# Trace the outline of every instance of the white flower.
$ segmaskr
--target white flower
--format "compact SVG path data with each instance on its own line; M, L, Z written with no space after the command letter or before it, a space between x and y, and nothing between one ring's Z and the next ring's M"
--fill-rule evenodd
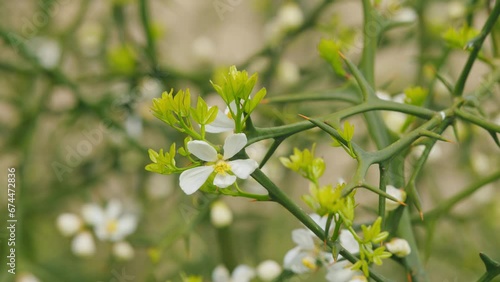
M205 131L209 133L218 133L234 131L235 127L235 123L232 117L231 116L231 112L236 113L236 110L237 111L235 102L234 101L229 104L229 107L226 107L225 111L223 112L219 109L215 119L212 123L205 125Z
M59 215L56 221L57 226L59 230L63 235L68 237L74 235L82 228L83 224L83 223L80 217L74 214L70 213L66 213Z
M276 261L272 260L268 260L261 262L257 267L257 274L260 279L264 281L271 281L275 279L280 275L281 271L281 267Z
M213 204L212 205L210 213L211 223L216 227L223 227L227 226L231 224L233 218L232 213L228 206L223 202L222 201L218 201Z
M285 30L294 29L300 26L303 22L304 18L303 19L303 14L299 6L293 3L288 3L284 5L283 5L278 12L277 19L278 22L280 27Z
M403 189L398 189L391 185L387 185L386 188L386 192L401 202L404 202L406 199L406 193ZM399 207L400 205L399 203L389 199L386 199L385 203L385 207L387 211L391 211Z
M240 265L236 267L230 276L229 272L225 266L219 265L214 270L212 274L212 282L248 282L252 280L255 276L255 271L250 267L246 265Z
M316 270L318 268L317 261L320 261L324 263L329 263L333 261L332 255L326 252L321 251L316 245L314 241L313 236L309 230L305 229L297 229L292 231L292 240L298 245L286 253L284 259L284 268L292 271L298 274L305 273Z
M182 190L189 195L197 191L206 181L213 172L217 172L213 184L220 188L225 188L231 185L235 182L237 177L241 179L247 179L252 172L258 167L258 163L251 159L227 161L244 148L247 143L246 135L242 133L229 135L226 139L223 147L224 151L223 155L218 154L214 148L206 142L198 140L193 141L189 141L187 145L189 152L201 160L208 163L205 165L189 169L181 173L180 178L180 185Z
M389 252L390 252L399 257L404 257L410 254L411 253L411 249L409 244L405 239L397 238L393 238L390 242L386 243L385 246Z
M58 42L52 39L43 37L36 37L31 39L28 43L28 48L33 52L41 66L48 69L51 69L57 66L59 62L61 54L61 50L60 46Z
M300 71L298 66L292 62L291 62L287 60L281 60L281 61L278 66L277 74L278 78L279 81L286 85L291 85L299 81L300 77Z
M356 275L360 274L360 272L351 270L352 265L349 261L345 260L341 261L339 261L335 263L328 267L326 276L326 280L330 282L345 282L356 281L354 280L350 280Z
M122 241L114 244L112 249L114 256L118 258L118 259L127 260L132 259L134 255L134 250L132 246L127 242L126 241Z
M40 281L37 277L30 273L22 273L16 278L16 282L40 282Z
M101 240L106 240L114 242L121 240L135 231L137 224L137 219L135 215L123 213L122 206L117 200L110 200L105 210L95 204L90 204L83 207L82 213L84 218L89 224L93 225L96 236Z
M78 256L89 256L94 254L96 249L95 245L94 240L91 233L87 231L80 233L73 238L71 245L71 249L74 254Z

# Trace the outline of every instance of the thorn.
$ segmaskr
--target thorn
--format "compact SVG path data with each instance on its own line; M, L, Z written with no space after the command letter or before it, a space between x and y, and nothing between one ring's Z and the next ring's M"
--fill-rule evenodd
M419 212L419 214L422 222L424 219L424 215L422 211Z
M344 60L346 60L346 58L344 54L340 51L338 51L339 56Z
M407 206L405 202L398 201L399 204L403 206Z
M310 120L310 118L304 115L300 114L297 115L307 120Z

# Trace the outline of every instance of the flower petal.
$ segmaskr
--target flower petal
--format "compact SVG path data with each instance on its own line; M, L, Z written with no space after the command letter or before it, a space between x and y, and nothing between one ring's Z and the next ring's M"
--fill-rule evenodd
M81 209L82 216L85 222L91 225L97 225L101 222L104 221L104 212L102 208L99 205L95 204L87 204L83 205L82 210Z
M109 201L106 207L105 214L106 217L109 218L118 218L118 217L122 212L122 207L121 203L117 200L115 199L113 199Z
M215 119L213 122L205 126L205 131L211 133L217 133L226 132L234 130L235 126L234 120L229 118L228 116L219 110Z
M113 241L119 241L134 232L137 226L137 219L135 215L134 215L128 214L130 215L125 215L121 217L118 221L117 231L113 235L111 239Z
M296 229L292 231L292 240L303 250L314 250L315 247L314 242L312 236L308 230L306 229Z
M359 273L350 269L351 263L347 261L339 261L339 262L332 264L327 270L326 280L330 282L345 282L350 281L350 279L355 275Z
M198 167L192 168L181 173L180 178L180 186L183 191L188 195L190 195L197 191L206 181L214 169L213 166L202 166Z
M222 266L224 265L219 265L213 270L212 275L212 281L215 282L229 282L230 280L230 276L229 272L226 267Z
M223 147L224 151L224 157L223 155L224 160L226 160L232 157L242 149L244 148L247 143L247 138L245 134L243 133L239 133L237 134L233 134L229 136L225 139L225 142Z
M247 179L251 173L253 173L258 166L258 163L254 160L250 159L247 159L243 160L237 160L226 162L231 166L231 170L238 178L243 179Z
M221 188L225 188L233 184L236 180L236 176L225 173L225 174L220 173L215 176L213 184L218 187Z
M255 270L250 267L246 265L238 265L233 271L232 277L232 281L244 282L248 282L256 276Z
M348 251L353 254L359 253L359 245L357 241L355 239L351 232L350 232L346 229L342 229L340 233L340 243L344 249L345 248Z
M206 142L204 141L196 140L194 141L189 141L187 144L187 148L190 153L194 155L198 158L204 161L211 162L213 162L217 160L217 151L210 145Z

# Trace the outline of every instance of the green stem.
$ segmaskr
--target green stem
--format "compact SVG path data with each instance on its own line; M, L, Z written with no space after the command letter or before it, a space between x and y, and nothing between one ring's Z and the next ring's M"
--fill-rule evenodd
M152 31L151 26L149 19L148 2L148 0L140 0L139 3L140 16L143 29L146 36L147 45L146 48L147 54L151 63L153 68L155 68L157 63L156 58L156 50Z
M458 97L462 95L464 90L465 84L474 63L478 55L487 36L490 32L495 24L500 14L500 1L496 1L495 5L491 13L485 23L481 31L480 35L471 42L473 48L463 69L461 73L454 89L453 96Z
M470 122L483 128L489 131L493 131L497 133L500 133L500 126L493 123L487 121L470 113L463 111L459 109L455 109L454 113L460 118Z

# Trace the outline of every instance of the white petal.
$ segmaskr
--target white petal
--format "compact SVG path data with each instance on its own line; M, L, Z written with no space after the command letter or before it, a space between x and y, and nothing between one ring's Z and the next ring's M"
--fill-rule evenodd
M236 176L232 175L225 173L227 174L218 174L215 176L213 184L218 187L221 188L225 188L233 184L236 180Z
M217 160L217 151L210 145L204 141L196 140L194 141L189 141L187 144L188 151L194 155L198 158L204 161L211 162L213 162Z
M242 149L244 148L247 143L247 138L245 134L243 133L239 133L237 134L233 134L228 136L225 140L224 147L223 145L224 153L224 157L223 155L224 160L226 160L232 157Z
M250 159L247 159L243 160L238 160L230 161L227 163L231 166L231 170L238 178L243 179L247 179L251 173L253 173L258 166L258 163L254 160Z
M89 256L95 253L95 244L92 236L90 232L83 232L79 234L72 240L71 247L73 253L78 256Z
M313 213L311 214L309 214L309 215L313 221L317 224L324 230L326 227L327 222L328 218L329 217L325 216L322 217L317 214ZM333 219L330 225L329 232L330 232L334 229L335 225ZM311 231L312 235L313 234L312 231Z
M282 271L281 266L275 261L271 260L267 260L262 262L257 266L257 274L260 279L264 281L271 281L275 279L279 276Z
M132 215L124 215L119 219L117 229L115 233L112 237L111 240L113 241L117 241L121 240L127 236L134 232L137 226L137 220L136 216Z
M56 223L59 230L64 236L71 236L75 234L80 230L83 225L81 218L74 214L70 213L65 213L58 216Z
M215 282L229 282L230 278L230 276L229 272L226 267L220 265L216 267L212 273L212 281Z
M297 261L300 261L299 257L300 257L303 252L302 252L300 247L297 246L287 252L284 257L283 265L285 269L287 269L291 270L293 265L297 263Z
M199 166L201 167L196 167L185 171L181 173L180 178L180 186L183 191L188 195L190 195L197 191L206 181L214 169L212 166Z
M302 229L296 229L292 231L292 240L303 250L314 250L315 247L314 242L312 236L309 231L310 230Z
M213 122L205 126L205 131L211 133L217 133L226 132L234 130L235 126L234 120L229 118L228 116L219 110L215 119Z
M114 244L112 249L113 255L119 259L124 260L128 260L133 258L134 254L134 250L132 246L127 242L126 241L122 241Z
M232 277L232 281L244 282L248 282L256 276L255 271L255 270L250 267L246 265L238 265L233 271Z
M347 282L355 275L359 273L350 269L351 265L352 264L347 261L340 261L336 263L335 263L328 268L326 277L327 281L332 282Z
M122 207L121 203L117 200L115 199L113 199L109 201L106 208L105 214L107 218L118 218L118 217L122 212Z
M352 233L345 229L342 229L340 233L340 243L344 249L345 248L348 251L353 254L359 253L359 245L352 234Z
M84 221L88 223L89 224L94 225L98 224L103 221L104 221L104 212L101 207L95 204L87 204L82 206L82 214Z

